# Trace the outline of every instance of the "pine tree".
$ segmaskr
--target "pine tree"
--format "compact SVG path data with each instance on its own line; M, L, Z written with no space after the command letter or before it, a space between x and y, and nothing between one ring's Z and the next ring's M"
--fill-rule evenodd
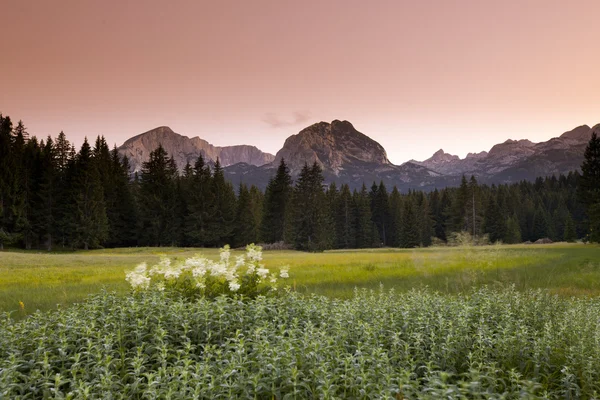
M536 210L534 215L533 222L532 237L533 235L532 241L548 237L548 219L542 207L538 206Z
M356 248L368 248L379 244L379 240L377 231L372 221L370 199L365 185L363 184L360 192L355 191L353 195L353 200L355 211L356 225Z
M97 247L107 238L108 232L108 224L105 207L103 190L99 171L92 156L92 152L86 138L76 158L74 173L72 191L73 195L72 204L73 206L71 218L73 231L73 245L78 246L83 246L86 251L90 247Z
M568 242L575 242L577 238L575 227L573 220L570 214L569 213L565 221L564 230L564 240Z
M209 220L209 212L210 210L209 203L213 201L212 197L211 188L212 175L209 167L205 163L201 154L196 161L193 168L192 177L186 193L188 213L183 222L183 227L187 243L194 246L202 247L206 246L210 237L208 230Z
M160 144L157 149L151 152L148 162L143 163L140 181L139 194L140 218L140 240L147 245L158 246L173 245L177 230L176 215L177 199L175 195L177 171L174 163Z
M492 243L503 240L506 234L506 222L502 214L499 206L493 193L489 197L485 212L484 227L483 231L489 235L489 238Z
M419 241L421 246L426 247L430 246L432 242L432 238L434 235L434 221L432 217L431 212L427 198L421 191L417 197L417 218L419 229Z
M57 190L59 189L57 180L58 176L55 163L55 151L54 142L49 135L42 150L40 159L39 182L39 188L36 194L35 205L34 209L36 213L36 230L40 236L42 243L47 250L51 251L53 247L56 230L56 202L58 195Z
M334 210L336 231L336 246L334 247L347 249L356 247L356 224L355 209L351 192L348 184L343 184L337 198Z
M468 193L465 208L465 214L466 224L465 222L466 231L470 233L474 237L481 235L483 219L482 214L483 209L481 201L481 190L475 177L471 176L468 187Z
M372 218L377 228L382 245L386 246L390 245L389 240L389 223L390 219L388 194L385 186L382 181L377 187L374 182L371 193L371 206Z
M294 189L292 221L291 225L293 228L293 242L296 249L308 251L320 251L331 247L330 237L327 232L328 218L328 212L322 185L324 179L320 167L315 162L310 169L306 163L300 173L298 180Z
M586 207L587 214L590 222L590 230L589 237L591 242L600 242L600 139L597 134L598 129L595 129L584 153L584 161L581 167L582 173L579 183L579 195L582 202Z
M395 185L390 194L389 199L389 225L388 234L390 246L395 247L400 247L400 234L403 203L402 197L399 191Z
M401 247L406 248L413 248L418 247L420 243L420 239L419 226L417 218L412 201L408 200L404 202L404 208L402 217L401 232Z
M236 247L246 246L246 245L257 242L257 228L255 216L253 214L252 200L249 189L244 185L240 183L238 195L234 234L234 243Z
M130 166L127 156L121 158L115 146L111 153L111 172L114 198L111 213L111 239L114 246L133 246L137 244L137 236L138 212L132 185L129 175Z
M516 216L513 216L508 218L506 225L506 230L505 235L503 241L508 244L512 244L521 243L522 239L520 225Z
M234 190L232 184L226 181L224 175L219 159L217 157L210 186L210 197L208 204L207 243L212 246L220 247L231 242L233 238L233 234L236 206L236 199Z
M292 182L289 170L283 158L282 158L274 178L270 179L265 192L263 218L260 230L261 240L267 243L274 243L284 240L284 235L286 220L287 209L289 204L292 191Z
M454 196L450 205L448 214L451 221L450 231L455 232L466 231L469 227L467 224L467 204L469 200L470 194L469 186L465 176L462 176L461 184Z

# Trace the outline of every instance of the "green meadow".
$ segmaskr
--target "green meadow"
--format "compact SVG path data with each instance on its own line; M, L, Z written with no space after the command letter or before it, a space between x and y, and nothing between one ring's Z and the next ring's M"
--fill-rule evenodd
M467 247L446 247L419 249L382 249L305 253L293 251L270 251L262 253L267 267L290 266L290 284L296 292L321 294L329 297L352 298L355 288L383 288L404 292L414 288L428 288L441 293L460 293L480 286L499 287L513 286L520 291L532 288L543 288L564 297L600 296L600 246L592 245L559 243L548 245L530 245ZM218 249L166 248L126 248L56 253L17 251L0 251L0 311L15 311L16 315L53 309L82 301L89 295L105 289L125 294L129 289L124 274L142 262L154 263L163 255L173 258L186 258L200 253L208 257L218 258ZM19 302L24 303L24 309L20 308ZM233 255L244 253L236 250Z

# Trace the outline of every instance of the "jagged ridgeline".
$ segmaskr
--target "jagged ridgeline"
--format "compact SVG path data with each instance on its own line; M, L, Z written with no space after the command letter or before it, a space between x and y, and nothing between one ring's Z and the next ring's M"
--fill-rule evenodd
M357 130L347 121L314 124L287 139L283 147L274 157L250 146L215 147L198 138L189 139L163 127L132 138L119 148L110 149L102 136L76 150L64 134L42 140L29 136L23 122L14 124L8 116L0 119L0 245L30 248L93 248L103 246L213 246L284 242L297 249L360 248L383 246L404 247L429 246L432 242L452 240L458 232L467 232L473 236L513 243L549 238L553 240L574 240L589 235L590 226L577 192L581 178L578 171L586 144L594 128L582 127L544 143L510 141L463 160L439 152L421 165L411 161L396 167L390 162L382 146ZM552 177L509 183L515 175L510 171L536 171L536 165L544 166ZM488 184L498 178L499 184Z
M360 189L363 183L381 182L390 187L395 186L402 190L414 189L429 190L460 185L461 175L475 176L480 183L508 183L567 173L579 169L582 162L585 147L591 137L593 131L600 132L600 124L592 128L586 125L578 127L546 142L534 143L528 140L510 140L493 146L490 150L468 155L463 159L440 150L423 162L412 160L396 166L390 162L383 146L359 131L348 121L335 120L330 123L320 122L312 125L289 137L274 157L251 146L216 147L197 137L191 139L175 133L167 127L160 127L127 140L119 149L120 154L129 157L132 172L140 170L142 162L147 161L150 152L162 145L182 172L187 161L193 164L200 153L208 163L214 163L218 157L224 169L224 176L235 185L241 183L252 184L264 190L281 159L285 159L293 178L297 178L304 164L312 165L315 161L321 168L326 183L347 184L353 189Z

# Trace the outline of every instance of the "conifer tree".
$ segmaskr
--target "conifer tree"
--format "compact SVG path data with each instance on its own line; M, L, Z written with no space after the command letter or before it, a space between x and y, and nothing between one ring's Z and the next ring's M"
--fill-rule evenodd
M92 151L86 138L75 161L74 168L74 174L72 184L72 191L73 197L72 202L73 210L71 226L73 230L73 246L82 246L86 250L91 247L97 247L107 238L108 232L108 224L105 207L103 190L101 181L99 171L92 156Z
M506 230L505 235L503 239L504 243L511 244L521 243L522 239L520 225L516 216L513 216L508 218L506 226Z
M600 139L597 134L598 129L595 129L584 153L584 160L581 167L582 173L579 183L579 195L586 208L587 214L590 222L589 237L591 242L600 242Z
M161 145L150 153L149 160L143 164L140 181L139 194L140 218L140 240L147 245L158 246L173 245L177 227L176 218L177 199L174 195L176 187L177 170L173 161Z
M353 201L355 209L356 223L356 244L357 248L368 248L379 244L379 240L377 230L372 221L370 199L366 186L363 184L360 192L355 191L353 195Z
M565 241L570 242L575 242L577 237L576 235L575 226L572 218L570 214L569 213L565 221L564 228L564 232L563 236Z
M382 245L386 246L390 244L389 241L390 237L389 232L389 226L390 218L388 193L386 188L382 181L377 187L374 182L371 193L371 205L372 218L377 228Z
M55 162L55 151L54 142L49 135L41 151L39 174L39 184L37 193L35 193L35 205L34 210L36 214L35 220L36 224L35 228L39 235L43 246L50 252L53 247L56 230L55 224L57 219L56 212L56 200L58 196L57 172Z
M451 231L458 232L468 230L469 226L467 224L467 204L470 196L469 186L466 178L463 174L460 187L456 191L454 196L448 213L451 220Z
M233 238L233 233L236 209L236 199L234 190L232 184L226 181L224 175L219 159L217 158L214 168L213 174L210 185L210 198L208 202L208 219L207 230L208 236L207 243L213 246L220 247L231 242Z
M407 199L404 203L404 208L402 216L401 231L401 247L406 248L414 248L419 246L420 240L419 226L418 223L417 216L415 212L413 202Z
M189 245L203 247L207 245L210 238L209 231L209 213L211 208L209 204L212 200L211 186L212 176L209 166L206 165L201 154L196 161L193 168L192 177L186 192L188 213L185 218L183 224L186 241Z
M290 199L292 191L292 181L289 170L283 158L281 158L275 177L269 180L265 193L263 218L260 230L261 240L267 243L272 243L284 240L284 234L286 223L287 208L290 203Z
M311 168L306 163L300 173L298 180L294 189L292 222L293 234L293 242L296 249L309 251L320 251L331 247L330 239L327 234L328 212L322 185L324 179L320 167L315 162Z
M389 242L390 246L395 247L400 247L400 234L403 203L402 197L399 191L395 185L390 194L389 199L389 227L388 232Z
M348 249L356 247L356 222L355 209L351 192L348 184L343 184L335 203L334 211L336 231L336 243L335 247Z
M493 193L489 197L485 212L484 228L483 232L488 234L489 238L492 243L503 240L506 234L506 222L502 214L499 206Z
M253 214L252 200L249 189L244 185L240 183L238 195L234 234L234 243L236 247L246 246L246 245L257 242L257 228L255 216Z

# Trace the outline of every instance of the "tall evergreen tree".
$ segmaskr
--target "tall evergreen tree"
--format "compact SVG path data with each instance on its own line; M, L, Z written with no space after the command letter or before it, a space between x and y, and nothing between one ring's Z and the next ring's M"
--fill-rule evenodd
M404 202L404 208L402 217L401 232L401 247L406 248L411 248L418 247L420 243L420 239L419 226L413 203L412 201L408 200Z
M483 232L488 234L489 238L492 243L503 240L506 234L506 221L497 202L496 198L493 193L489 197L485 212L484 228Z
M353 201L355 209L356 225L356 246L359 248L367 248L379 245L379 237L376 227L372 221L370 199L366 186L363 183L361 190L353 192Z
M140 236L141 242L147 245L157 246L174 245L177 234L176 213L177 199L174 195L176 187L177 170L173 161L160 144L157 149L151 152L148 162L143 163L139 191L140 223Z
M301 171L299 178L294 189L292 222L293 232L293 242L295 247L300 250L315 251L320 251L331 247L330 239L327 234L328 212L322 185L324 179L320 167L315 162L311 168L306 163Z
M210 169L205 163L203 158L200 154L194 165L191 178L186 193L188 213L183 222L184 231L187 243L193 246L198 246L203 247L207 245L210 239L209 228L210 217L209 215L211 208L209 203L212 201L211 187L212 175Z
M522 239L520 225L518 220L516 216L513 216L508 218L506 226L506 230L505 235L503 239L504 243L511 244L521 243Z
M210 198L208 202L209 207L207 228L208 238L207 242L211 245L219 247L232 242L233 237L233 233L236 209L236 199L234 190L232 184L225 180L224 174L218 158L217 157L210 186Z
M575 242L577 237L576 236L575 226L572 218L570 214L568 214L567 219L566 217L564 228L564 232L563 236L565 241L570 242Z
M591 241L596 242L600 242L600 139L596 132L597 128L593 133L584 153L584 161L581 167L582 173L579 183L579 194L582 201L585 204L590 223L589 236Z
M97 247L107 238L108 232L108 223L106 213L103 190L99 171L92 155L92 151L86 138L75 161L72 188L73 200L72 198L73 213L71 217L73 233L73 246L82 246L86 250L90 247Z
M246 185L240 184L239 188L236 214L234 232L234 245L237 247L248 245L257 241L258 226L256 224L256 220L253 214L252 199L249 190Z
M283 158L281 158L275 177L269 180L265 193L263 218L260 230L261 240L267 243L272 243L284 240L284 234L286 223L287 208L289 204L292 191L292 181L289 170Z
M382 245L386 246L390 245L389 241L390 237L389 232L390 217L388 193L385 186L382 181L377 187L374 182L371 193L371 206L372 218L377 228Z
M334 210L336 233L336 248L356 248L356 222L355 209L351 192L348 184L343 184L337 198Z

